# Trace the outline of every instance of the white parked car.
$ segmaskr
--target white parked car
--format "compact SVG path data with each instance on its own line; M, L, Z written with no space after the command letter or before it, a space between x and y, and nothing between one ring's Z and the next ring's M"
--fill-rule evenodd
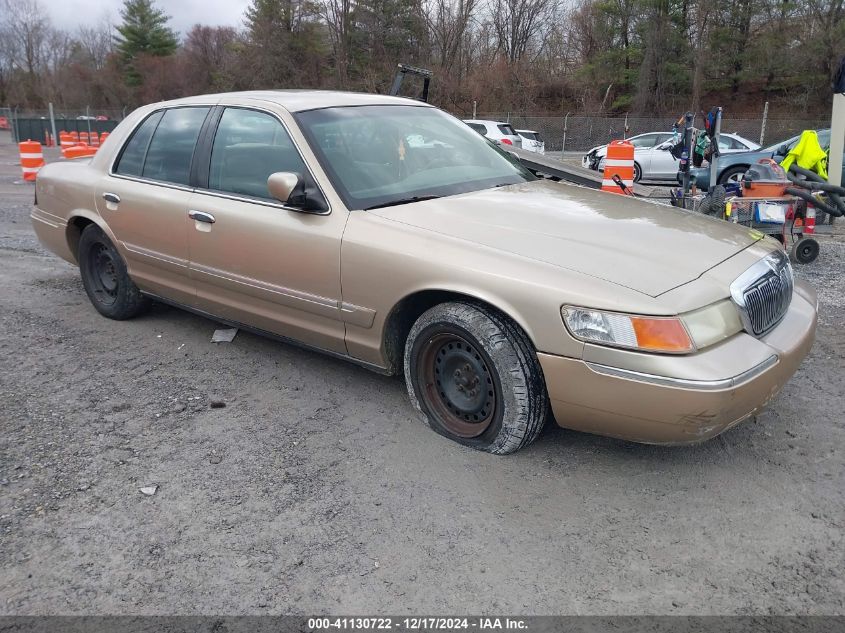
M544 154L544 143L538 131L521 129L516 131L521 138L522 142L522 149L529 151L535 152L540 154Z
M468 126L480 134L503 145L509 145L519 148L523 147L521 138L510 124L506 122L487 120L470 119L472 120L463 120Z
M636 137L628 139L634 145L635 151L634 178L635 182L642 180L668 181L675 182L679 166L679 162L670 151L675 143L674 135L670 133L650 133L645 141ZM735 133L722 133L719 140L720 154L727 154L758 150L760 145ZM595 149L595 154L588 162L589 152L582 160L582 164L586 167L600 171L604 170L604 160L607 145ZM657 144L651 144L652 137L657 137Z

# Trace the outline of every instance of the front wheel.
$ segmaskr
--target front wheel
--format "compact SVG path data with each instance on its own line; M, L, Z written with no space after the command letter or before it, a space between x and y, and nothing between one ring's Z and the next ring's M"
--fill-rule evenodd
M642 171L640 166L636 161L634 164L634 175L633 180L635 183L639 183L641 181L642 177Z
M495 454L510 454L530 443L540 434L548 414L548 398L542 371L530 341L521 329L500 313L474 303L454 302L435 306L423 314L412 327L405 346L404 373L411 402L435 431L459 443Z
M131 318L143 311L150 303L149 299L143 296L128 274L125 263L105 233L98 226L91 224L84 229L79 239L78 258L83 284L89 299L99 313L111 319L120 320Z

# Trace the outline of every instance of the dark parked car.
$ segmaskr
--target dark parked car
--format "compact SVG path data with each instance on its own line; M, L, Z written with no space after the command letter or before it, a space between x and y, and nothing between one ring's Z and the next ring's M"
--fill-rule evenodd
M749 166L764 158L772 158L780 163L800 138L799 134L787 140L756 151L730 154L724 154L719 157L717 184L724 184L728 182L739 182ZM697 186L701 189L708 189L710 185L710 165L704 167L691 169L690 174L695 176ZM827 149L830 143L830 129L817 130L820 144ZM843 167L843 178L841 182L845 183L845 167ZM680 183L680 173L678 179Z

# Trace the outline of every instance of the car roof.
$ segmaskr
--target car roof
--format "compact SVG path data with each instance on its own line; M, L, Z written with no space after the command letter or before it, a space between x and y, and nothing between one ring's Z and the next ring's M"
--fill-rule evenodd
M210 100L227 100L262 101L277 104L292 112L311 110L331 107L377 105L412 105L426 107L434 107L429 104L408 98L364 93L324 90L260 90L223 93L191 97L165 102L167 105L201 103L206 103Z

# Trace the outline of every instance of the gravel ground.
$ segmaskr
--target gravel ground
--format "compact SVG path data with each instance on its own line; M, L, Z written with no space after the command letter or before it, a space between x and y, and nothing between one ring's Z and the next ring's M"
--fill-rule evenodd
M838 236L824 239L819 261L796 272L816 285L821 301L821 325L812 354L766 412L714 440L696 447L664 448L637 445L549 427L533 446L505 459L467 450L432 433L415 418L400 380L376 375L349 364L240 332L232 344L211 344L213 322L162 305L130 323L101 319L86 300L77 270L45 252L34 239L28 217L32 186L19 183L8 136L0 136L0 585L0 614L384 613L661 614L845 614L845 426L843 419L845 245ZM151 497L138 489L157 485Z

